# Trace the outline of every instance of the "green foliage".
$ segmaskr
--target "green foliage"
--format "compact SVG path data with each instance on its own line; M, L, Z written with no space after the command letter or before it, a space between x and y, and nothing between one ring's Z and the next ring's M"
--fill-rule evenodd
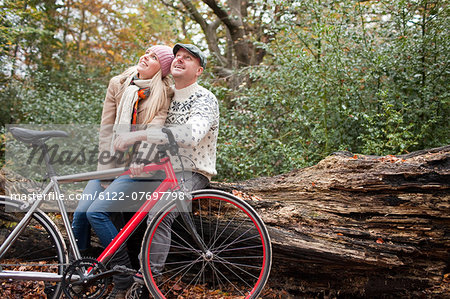
M22 80L13 79L7 82L0 96L0 101L8 106L10 111L4 111L1 116L1 122L2 126L10 123L59 124L71 124L75 123L86 124L95 124L99 123L106 87L105 81L93 74L87 74L84 70L82 66L67 66L67 72L42 70L34 72L32 77L28 79Z
M418 139L422 136L413 136L414 127L415 127L413 123L408 123L405 119L405 117L409 108L405 103L401 110L396 110L393 104L390 104L385 101L381 101L381 107L379 113L361 114L362 120L361 124L364 134L361 134L357 139L361 141L362 147L362 153L366 152L380 154L380 155L389 153L394 154L401 154L408 148L415 147L418 143Z
M235 69L232 78L215 78L215 57L209 57L210 62L201 84L211 89L221 101L221 119L217 166L220 180L237 180L260 176L273 175L314 164L334 151L345 150L363 154L399 154L421 149L449 144L449 63L450 59L449 24L449 7L444 1L413 1L291 0L274 2L277 13L269 23L261 9L264 35L270 38L266 43L254 43L267 53L261 65ZM82 1L72 1L70 6L59 6L57 1L2 1L0 20L0 61L2 65L0 80L0 126L8 123L63 124L98 124L108 79L136 60L148 43L176 42L181 21L185 39L198 40L200 30L185 18L178 20L160 4L135 1L88 1L88 5L80 5ZM219 37L219 46L225 45L225 37Z
M265 175L272 175L313 164L333 152L339 150L347 150L358 153L383 155L404 153L415 150L449 144L449 114L448 63L449 59L448 26L448 8L441 3L439 7L420 2L370 2L338 1L294 1L283 13L282 22L277 24L277 38L265 47L268 54L265 65L249 68L239 74L248 80L237 90L229 90L225 93L227 98L221 112L221 137L218 150L220 179L236 180Z
M99 124L104 99L107 85L107 81L92 73L87 73L82 66L74 65L66 65L67 72L42 70L33 72L26 80L10 79L0 90L0 101L2 108L0 115L0 123L1 127L0 136L3 139L5 131L5 125L10 124L84 124ZM0 154L3 162L5 143L1 139Z
M101 77L86 73L82 66L67 66L68 71L64 73L46 71L36 72L32 81L26 86L21 94L20 100L23 104L21 110L23 117L22 122L28 123L45 124L99 124L100 118L107 85Z

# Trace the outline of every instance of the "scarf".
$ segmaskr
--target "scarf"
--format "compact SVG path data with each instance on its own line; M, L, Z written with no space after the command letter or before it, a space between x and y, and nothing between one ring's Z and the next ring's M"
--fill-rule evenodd
M111 153L115 153L113 146L113 142L118 134L132 131L134 126L132 125L133 115L133 109L135 108L137 114L137 107L136 105L139 99L140 95L143 96L148 97L150 91L150 87L152 79L144 80L139 79L137 76L134 76L132 80L130 85L126 88L123 94L119 105L117 109L112 138L111 147Z
M139 90L143 89L147 89L149 93L149 89L152 79L145 80L141 80L135 77L132 82L125 90L123 94L118 108L116 112L115 125L119 124L120 125L130 125L131 123L133 112L133 108L139 97ZM147 95L148 97L147 92L143 92Z

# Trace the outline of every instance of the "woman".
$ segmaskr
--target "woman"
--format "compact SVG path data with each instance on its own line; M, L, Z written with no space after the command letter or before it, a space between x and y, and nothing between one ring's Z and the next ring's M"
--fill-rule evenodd
M109 84L103 108L100 133L98 170L127 166L132 162L136 162L137 147L121 152L111 151L114 138L117 133L125 130L134 131L151 125L162 126L165 121L173 92L170 87L171 82L168 76L174 56L171 48L167 46L157 45L151 47L141 56L137 65L127 70L120 75L112 78ZM117 206L117 200L104 200L111 199L118 194L126 194L130 192L137 192L146 188L147 183L142 180L134 179L129 176L122 176L112 181L90 180L83 193L84 200L80 201L74 214L72 226L80 251L86 251L90 245L90 231L91 225L105 248L119 232L110 217L123 210ZM130 275L115 275L114 279L115 287L109 298L119 298L131 285L133 281ZM131 266L126 250L119 250L111 263ZM105 156L110 157L113 152L112 158L105 160L100 157ZM140 152L139 157L146 157Z

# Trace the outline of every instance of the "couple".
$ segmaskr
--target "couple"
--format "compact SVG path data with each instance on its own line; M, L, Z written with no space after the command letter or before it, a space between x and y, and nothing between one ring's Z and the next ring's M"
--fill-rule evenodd
M185 127L179 133L174 129L175 138L180 146L191 149L192 160L196 161L196 169L189 173L190 182L189 189L194 190L206 188L212 176L216 174L215 164L219 119L219 112L217 99L211 92L197 84L197 80L206 66L206 56L193 44L177 44L172 48L161 45L152 46L141 56L137 65L111 79L103 106L100 135L100 156L103 152L122 153L120 159L110 159L108 163L99 163L98 169L102 170L130 165L132 176L122 176L112 181L90 180L83 193L87 195L108 194L130 194L134 192L152 192L159 184L162 179L157 174L143 180L138 177L142 172L143 165L142 160L137 159L135 154L144 143L154 144L167 142L166 135L154 127L169 126ZM92 200L81 200L74 214L72 227L80 250L87 250L90 245L90 232L91 226L105 248L118 233L112 217L119 209L115 200L102 200L93 196ZM133 277L126 274L114 275L114 288L108 298L124 298L126 292L133 282ZM126 250L122 249L117 252L111 263L131 267L130 259ZM160 236L162 250L168 250L170 243L170 231ZM129 128L127 132L116 132L118 126ZM181 177L181 170L174 165L177 177ZM166 257L154 262L163 265ZM169 74L173 77L174 86L171 86L172 79ZM184 133L189 127L189 135Z

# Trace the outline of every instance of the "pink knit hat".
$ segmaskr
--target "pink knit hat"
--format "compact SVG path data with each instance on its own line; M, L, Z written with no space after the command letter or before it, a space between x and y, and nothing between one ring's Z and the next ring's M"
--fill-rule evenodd
M162 75L163 78L169 74L170 70L171 64L174 58L174 55L171 47L166 46L162 45L154 45L156 46L152 46L149 50L155 53L157 56L160 63Z

